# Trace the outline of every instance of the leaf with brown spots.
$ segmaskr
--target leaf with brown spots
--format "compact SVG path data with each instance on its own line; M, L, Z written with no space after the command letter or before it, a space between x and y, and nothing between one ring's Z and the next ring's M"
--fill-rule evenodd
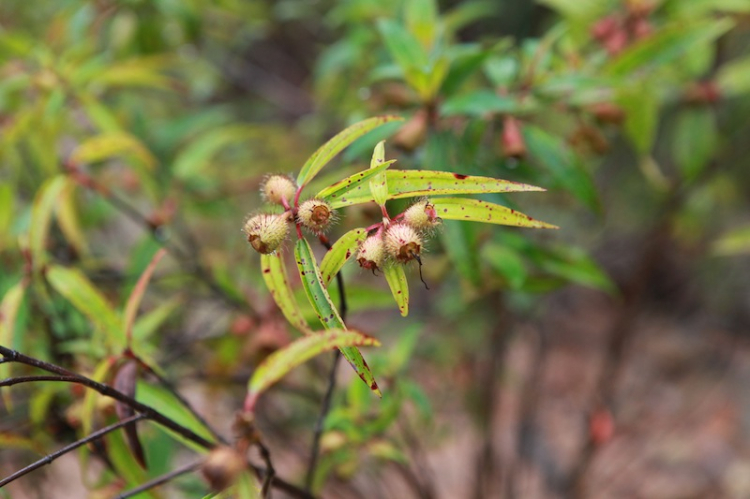
M286 318L292 325L303 333L308 335L313 333L310 328L302 313L291 289L283 260L283 255L280 249L274 253L261 255L261 265L262 275L268 289L276 303Z
M320 272L324 283L327 287L333 278L341 269L348 259L356 253L360 243L367 235L366 229L362 228L358 228L350 231L339 238L332 246L324 256L320 265Z
M389 265L386 265L383 272L402 316L407 316L409 309L409 293L408 284L403 266L399 264L393 264Z
M444 219L448 219L479 222L520 227L557 229L557 226L536 220L518 211L497 204L469 198L436 198L433 202L437 216Z

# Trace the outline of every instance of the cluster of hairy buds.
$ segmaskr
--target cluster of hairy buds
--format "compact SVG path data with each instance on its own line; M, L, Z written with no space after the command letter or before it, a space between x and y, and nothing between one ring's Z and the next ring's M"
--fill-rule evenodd
M374 271L382 268L387 261L404 264L414 260L420 261L424 243L423 238L440 223L434 206L428 200L423 199L410 206L403 214L397 222L382 227L363 241L360 247L357 260L361 267Z

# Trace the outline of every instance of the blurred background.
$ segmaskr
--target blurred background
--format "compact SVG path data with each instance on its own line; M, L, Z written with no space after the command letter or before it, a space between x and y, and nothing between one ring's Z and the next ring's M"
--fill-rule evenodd
M530 183L548 191L480 196L561 227L556 232L446 221L428 242L422 272L430 290L420 284L416 266L407 272L411 289L411 314L402 319L384 279L349 263L344 269L350 324L380 339L383 347L363 350L385 394L379 401L343 368L324 429L312 492L325 498L750 498L750 342L750 169L750 0L541 0L537 1L333 0L1 0L0 22L0 344L109 382L119 358L100 332L120 316L137 281L159 247L168 249L152 278L133 326L134 348L178 388L223 435L231 435L233 413L241 407L248 379L260 361L298 336L277 309L262 281L258 259L240 231L246 216L263 204L257 189L267 173L296 174L310 153L345 126L368 117L392 113L406 118L362 137L321 173L312 192L367 167L374 144L386 138L386 157L403 169L443 170ZM101 445L73 453L1 490L0 497L112 497L190 461L193 451L155 425L139 426L149 467L135 465L123 438L112 433ZM33 383L3 389L0 423L0 473L4 476L116 418L108 400L58 383ZM302 485L330 364L329 353L299 367L259 400L257 424L281 478ZM194 473L139 497L191 498L209 495L207 485ZM344 208L329 237L380 221L379 209L373 204ZM150 376L142 376L137 396L167 410L179 405ZM2 378L33 373L18 366L0 365ZM408 205L406 200L388 203L394 214Z

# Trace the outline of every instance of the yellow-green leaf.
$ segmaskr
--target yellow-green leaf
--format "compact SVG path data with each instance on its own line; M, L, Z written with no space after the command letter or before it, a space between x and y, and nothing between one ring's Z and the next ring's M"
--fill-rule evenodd
M338 311L332 302L322 278L310 245L305 239L299 239L295 247L295 257L302 282L309 301L321 322L326 329L347 329ZM381 393L369 367L357 348L353 346L346 346L339 349L358 375L377 395L381 397Z
M317 198L329 200L340 196L340 193L349 192L367 192L367 186L365 183L385 170L397 160L389 160L373 168L359 172L341 180L321 190L315 197Z
M13 188L10 183L3 183L0 187L0 250L2 250L8 243L10 239L11 226L14 218L14 207L15 201Z
M105 336L106 343L115 350L125 347L125 336L120 318L105 298L80 270L67 268L53 264L47 269L46 277L51 286L89 319L99 332Z
M250 398L254 401L264 391L296 367L313 357L323 352L336 348L340 349L361 346L379 346L379 342L373 338L358 332L341 329L331 329L298 339L267 357L258 367L249 382L248 388ZM252 401L249 405L253 405Z
M69 181L61 192L55 210L57 220L60 228L66 239L80 256L88 254L88 244L80 224L75 202L75 192L76 184Z
M557 226L536 220L518 211L503 206L488 202L469 198L436 198L433 202L437 214L440 218L467 221L471 221L521 227L557 229Z
M354 253L358 247L360 242L365 239L367 232L365 228L358 228L350 231L339 238L332 246L324 256L320 265L320 272L324 283L327 287L333 278Z
M153 168L156 164L157 160L142 142L132 135L125 132L117 131L103 133L90 138L78 145L73 151L70 157L70 161L77 164L84 163L94 163L122 155L131 155L149 168Z
M64 188L70 180L64 176L59 175L49 179L41 186L34 199L33 203L29 235L29 245L32 258L32 263L35 270L39 269L47 262L46 244L53 211Z
M26 282L22 280L7 290L0 303L0 344L9 348L16 348L14 335L17 313L22 302L26 286ZM0 366L0 378L9 377L12 363L8 363ZM3 399L7 408L11 407L11 400L9 390L2 390Z
M380 206L384 206L388 196L387 178L384 172L380 172L372 177L369 182L369 186L375 202ZM381 141L375 147L371 161L370 169L373 169L385 163L385 152L384 147L385 141Z
M166 249L162 248L154 254L151 261L139 278L127 301L123 321L123 326L127 339L129 344L132 337L132 330L136 315L146 289L156 266L166 253Z
M402 316L407 316L409 309L409 293L408 284L403 266L398 264L392 264L390 265L386 265L383 271L388 284Z
M397 199L429 195L440 195L509 192L544 191L544 189L530 185L487 177L462 175L457 173L423 170L389 170L385 172L387 180L388 199ZM324 198L335 208L374 201L373 195L369 190L354 188L347 188L333 193L329 196Z
M297 302L291 289L283 260L283 255L280 250L270 254L261 255L261 267L263 278L270 293L286 318L293 326L305 334L312 334L308 324L305 320Z
M365 134L386 123L397 120L402 120L402 118L397 116L379 116L362 121L350 126L332 138L317 150L306 162L300 171L297 180L297 184L301 187L305 185L332 159L346 147Z

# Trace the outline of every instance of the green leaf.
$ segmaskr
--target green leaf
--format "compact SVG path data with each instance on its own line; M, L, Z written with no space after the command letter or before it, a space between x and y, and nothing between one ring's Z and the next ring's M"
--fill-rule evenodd
M485 116L489 113L505 113L516 114L522 110L522 105L518 98L510 95L498 95L497 93L487 90L478 90L467 94L457 95L446 100L441 106L441 115L446 116L464 115L481 117Z
M461 276L471 283L473 287L478 288L482 285L482 277L479 263L478 240L476 229L470 224L461 223L449 220L442 224L442 229L440 233L442 244L453 266Z
M750 254L750 225L745 225L731 230L723 234L712 246L712 251L715 255L724 256L733 256L737 255Z
M404 119L398 116L379 116L362 121L350 126L332 138L311 155L303 166L297 178L297 185L302 187L315 177L319 171L339 153L345 148L357 139L369 132L389 122Z
M320 265L320 272L324 283L327 287L333 278L354 253L358 247L360 242L367 236L367 231L363 228L358 228L350 231L339 238L332 246L324 256Z
M29 235L29 245L34 269L39 270L46 262L48 258L46 251L46 244L53 211L60 196L62 191L71 180L62 175L58 175L49 179L41 186L34 199L32 208Z
M263 278L270 293L286 318L293 326L305 334L313 334L302 313L291 289L283 260L283 255L280 250L271 254L261 255L261 267Z
M528 275L526 267L520 254L513 249L506 246L494 243L483 245L482 252L482 257L486 261L504 278L510 289L518 290L522 287Z
M407 316L409 311L409 291L408 284L403 266L398 264L392 264L390 265L386 265L383 271L385 277L402 316Z
M76 184L72 182L67 182L65 188L61 191L56 204L55 212L59 228L67 240L79 255L84 256L88 254L88 243L80 223L75 196L76 188Z
M121 320L112 308L106 299L79 269L71 269L56 265L50 265L47 270L45 275L51 286L89 319L96 329L105 335L105 342L115 349L120 349L125 346L126 342Z
M294 341L285 347L275 352L268 357L258 366L248 384L249 395L252 401L256 400L260 394L295 368L313 357L331 349L364 346L380 346L379 342L373 338L358 332L341 329L329 329Z
M345 325L329 296L321 276L311 248L306 239L299 239L295 247L295 257L302 282L309 301L321 322L326 329L346 329ZM356 347L341 347L341 352L363 381L380 397L381 393L368 365Z
M365 182L369 181L387 168L397 160L389 160L373 168L359 172L341 180L321 190L315 197L321 199L331 199L342 193L353 191L366 191Z
M386 175L382 171L373 176L369 181L370 190L376 203L381 206L384 206L387 199L388 192ZM384 147L385 141L381 141L375 146L369 169L374 169L385 163L385 151Z
M132 332L133 326L137 312L151 277L154 271L156 266L166 253L166 250L163 248L157 251L149 264L139 278L127 301L123 321L123 329L126 335L129 344L132 337Z
M615 285L609 277L594 260L589 257L584 251L578 248L567 246L557 247L551 254L545 254L537 259L540 268L551 274L562 278L570 282L601 290L611 294L616 293L617 289Z
M735 97L750 92L750 57L744 57L744 58L733 60L721 66L716 75L716 81L722 94L728 97Z
M682 171L685 180L692 181L697 177L709 163L717 147L718 137L716 122L712 109L706 106L686 108L677 116L672 145L673 156Z
M595 210L599 210L599 204L596 187L588 173L584 170L580 160L567 146L561 139L551 135L540 128L526 124L523 128L523 135L530 155L540 164L547 169L558 182L589 208Z
M132 135L121 131L111 131L94 136L84 141L75 148L71 154L70 161L75 164L83 164L94 163L123 155L131 155L136 158L147 167L151 169L155 167L157 160L141 141Z
M132 334L134 340L141 345L153 335L166 320L183 305L183 300L180 296L176 296L168 300L163 301L153 309L146 313L139 316L133 325Z
M525 184L487 177L462 175L457 173L423 170L387 170L386 174L388 190L388 199L397 199L429 195L441 195L510 192L544 191L545 189ZM374 201L372 194L366 190L355 187L340 189L324 197L335 208Z
M487 223L520 227L556 229L557 226L536 220L522 213L504 206L484 201L468 198L437 198L432 201L435 207L436 214L441 218L446 219Z
M257 135L257 131L255 127L247 125L235 125L222 126L214 129L189 142L187 146L182 149L175 159L172 168L173 174L182 180L200 176L210 163L211 159L222 149L233 144L240 144Z
M389 19L380 19L377 24L378 29L392 58L393 58L405 74L415 70L423 71L429 63L428 57L418 39L397 22Z
M404 4L404 16L406 25L408 32L414 36L421 44L425 50L429 50L435 43L439 24L438 9L436 0L411 0Z
M632 78L633 73L641 69L654 69L672 62L699 44L711 42L726 32L733 26L733 22L726 18L717 20L704 20L686 26L683 22L659 30L651 36L641 39L630 46L602 68L603 73L611 76Z
M14 206L15 202L14 193L14 189L10 183L0 184L0 251L10 242L11 226L14 219Z
M634 88L627 87L620 91L617 100L625 113L624 131L632 142L637 152L642 156L648 155L652 148L658 128L660 107L661 103L658 95L645 84L638 85Z

